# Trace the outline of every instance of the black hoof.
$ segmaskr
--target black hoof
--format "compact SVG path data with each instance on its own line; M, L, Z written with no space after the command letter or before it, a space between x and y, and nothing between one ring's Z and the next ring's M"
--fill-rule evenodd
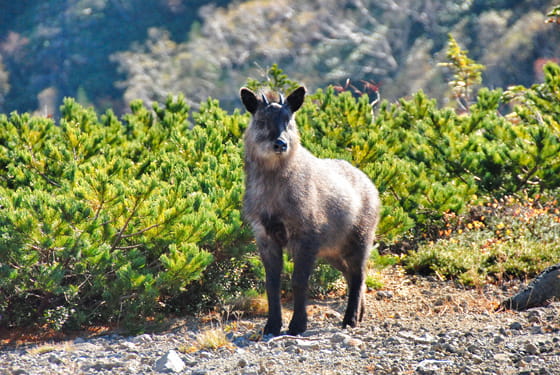
M307 327L307 322L299 323L292 321L289 326L288 333L289 335L296 336L306 331Z
M281 324L272 324L269 322L268 321L264 328L263 333L263 335L268 335L279 336L281 331Z
M357 320L355 318L351 319L347 319L345 318L342 323L342 328L347 328L345 327L349 326L353 328L357 326Z

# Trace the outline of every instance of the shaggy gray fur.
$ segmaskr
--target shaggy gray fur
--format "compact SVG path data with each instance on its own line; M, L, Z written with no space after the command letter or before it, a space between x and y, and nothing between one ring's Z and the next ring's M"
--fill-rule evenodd
M379 219L380 203L377 189L366 175L345 161L317 158L302 146L293 115L302 105L306 91L302 86L285 98L272 101L273 95L259 96L244 87L239 94L246 108L252 115L252 120L244 135L245 151L245 182L244 213L254 232L259 251L266 271L266 285L269 307L268 320L263 333L276 335L280 334L282 324L280 300L280 276L282 269L282 253L285 248L295 261L292 282L294 300L294 313L287 333L298 334L307 329L306 299L308 280L317 257L322 257L343 273L348 285L348 303L342 326L354 326L363 318L366 267Z

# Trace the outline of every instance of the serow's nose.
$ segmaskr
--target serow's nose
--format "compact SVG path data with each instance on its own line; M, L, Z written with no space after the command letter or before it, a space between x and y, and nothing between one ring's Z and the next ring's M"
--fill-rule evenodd
M287 142L280 138L279 138L275 140L273 148L276 153L281 153L286 152L288 147Z

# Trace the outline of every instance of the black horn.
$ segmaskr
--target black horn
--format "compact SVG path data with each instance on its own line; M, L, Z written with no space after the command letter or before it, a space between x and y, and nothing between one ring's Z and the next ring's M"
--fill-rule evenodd
M269 105L270 104L268 100L268 99L265 94L261 94L262 96L262 101L263 101L265 105Z
M281 93L279 96L280 97L279 99L279 103L280 105L284 105L284 97Z

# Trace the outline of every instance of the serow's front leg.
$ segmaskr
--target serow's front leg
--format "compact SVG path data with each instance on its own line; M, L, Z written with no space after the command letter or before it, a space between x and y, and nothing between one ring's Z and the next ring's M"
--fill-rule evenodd
M258 241L261 257L266 273L266 288L268 303L268 319L263 332L266 335L270 334L275 336L279 336L282 326L282 319L281 310L280 291L281 273L283 265L282 254L282 250L280 246L270 241Z
M314 263L314 257L307 254L307 256L296 256L294 260L294 269L292 277L292 284L294 303L294 310L292 319L289 325L289 329L288 334L293 335L297 335L306 331L307 327L307 313L306 309L308 286L309 278L313 269Z

